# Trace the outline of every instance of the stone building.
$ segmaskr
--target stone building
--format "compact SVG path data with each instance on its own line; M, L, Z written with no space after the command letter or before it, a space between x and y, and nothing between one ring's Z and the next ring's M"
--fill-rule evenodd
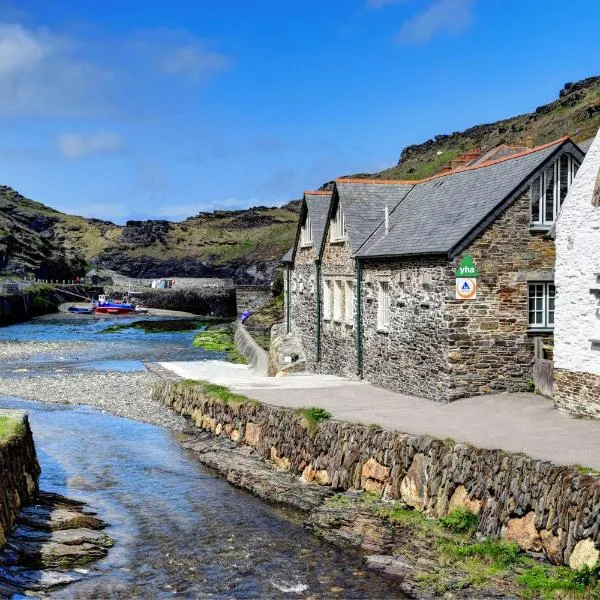
M501 158L477 158L467 166L420 181L391 181L356 179L337 179L330 198L323 194L320 210L329 204L320 248L301 248L302 230L311 211L306 196L296 244L287 264L289 328L302 339L311 369L320 372L363 378L387 388L440 401L485 393L524 390L532 372L534 338L541 337L551 342L554 324L554 243L549 233L583 156L582 150L567 138L532 149L504 149ZM455 272L463 257L471 256L479 271L477 297L470 300L456 300Z
M586 156L570 191L556 225L556 281L557 289L554 388L555 403L560 408L578 416L600 418L600 131Z

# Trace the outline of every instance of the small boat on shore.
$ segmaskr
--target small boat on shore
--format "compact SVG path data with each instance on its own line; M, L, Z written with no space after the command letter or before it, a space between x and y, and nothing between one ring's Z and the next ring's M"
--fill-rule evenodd
M106 299L106 296L100 295L98 301L94 301L93 305L94 314L123 315L131 314L134 313L136 308L134 304Z
M90 315L94 313L94 309L91 307L85 307L73 305L68 307L68 312L74 314L83 314Z

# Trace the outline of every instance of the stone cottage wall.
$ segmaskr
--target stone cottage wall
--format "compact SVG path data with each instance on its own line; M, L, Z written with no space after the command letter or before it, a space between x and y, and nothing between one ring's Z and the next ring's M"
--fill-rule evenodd
M352 325L345 322L337 322L332 319L328 321L323 320L321 338L321 360L316 366L316 370L321 373L337 375L353 378L357 377L358 370L356 356L355 323L355 313L352 317ZM332 243L326 238L322 261L322 289L324 289L326 279L355 279L355 262L352 258L350 248L347 241ZM331 305L329 314L333 314L333 294L330 298ZM356 301L354 305L356 310Z
M557 295L556 322L555 374L554 395L556 406L578 416L600 418L600 133L589 150L566 199L557 223L556 232L557 259L556 270Z
M455 259L447 274L448 286L447 321L449 332L448 358L451 365L451 382L450 399L502 391L524 391L532 375L534 355L534 337L542 334L545 342L552 343L552 333L528 333L528 282L554 281L555 243L544 232L530 232L530 194L528 189L481 235ZM454 271L465 254L471 254L480 272L477 300L469 301L455 300Z
M227 404L204 396L201 387L165 380L155 385L152 396L179 413L190 417L198 427L254 447L261 457L272 460L280 468L297 474L305 479L340 490L361 489L392 499L401 499L408 505L433 516L444 516L453 508L464 506L479 515L478 531L487 536L501 536L516 542L524 549L544 553L555 564L573 564L573 557L584 552L593 563L598 558L600 543L600 478L596 475L584 474L571 466L561 466L501 450L488 450L426 436L418 436L361 425L334 421L323 421L314 432L306 425L296 410L252 402Z
M317 340L316 321L317 317L316 278L316 268L314 263L295 263L290 279L291 291L290 317L291 331L301 342L306 357L307 367L312 369L316 359L317 351Z
M22 426L21 433L10 439L0 443L0 550L4 545L9 533L15 524L19 509L27 504L36 496L38 491L37 482L40 470L37 460L33 439L26 413L19 411L0 410L0 417L8 416L20 422Z
M448 401L449 379L448 323L444 313L448 295L448 261L442 258L428 258L364 262L363 268L362 303L363 376L366 380L390 389L439 401ZM378 281L382 279L389 282L390 298L390 328L385 332L377 330L378 303Z

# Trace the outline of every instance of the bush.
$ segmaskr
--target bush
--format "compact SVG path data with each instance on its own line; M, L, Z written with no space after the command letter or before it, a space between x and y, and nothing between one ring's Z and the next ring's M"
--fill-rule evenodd
M470 534L474 532L478 523L478 518L476 514L465 508L460 507L454 510L447 516L440 519L442 525L453 532L459 534Z

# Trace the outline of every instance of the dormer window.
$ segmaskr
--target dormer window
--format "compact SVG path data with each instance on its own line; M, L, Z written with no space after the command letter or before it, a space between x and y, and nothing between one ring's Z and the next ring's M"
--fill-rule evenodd
M340 205L338 205L337 212L331 220L331 225L330 229L331 233L331 242L340 242L346 240L346 231L345 218L344 214Z
M579 161L570 155L564 154L532 182L531 189L532 212L531 217L531 224L535 227L550 227L554 222L562 206L580 165Z
M310 216L311 215L307 214L306 219L304 223L301 228L300 237L300 243L302 247L309 247L313 245L312 225Z

